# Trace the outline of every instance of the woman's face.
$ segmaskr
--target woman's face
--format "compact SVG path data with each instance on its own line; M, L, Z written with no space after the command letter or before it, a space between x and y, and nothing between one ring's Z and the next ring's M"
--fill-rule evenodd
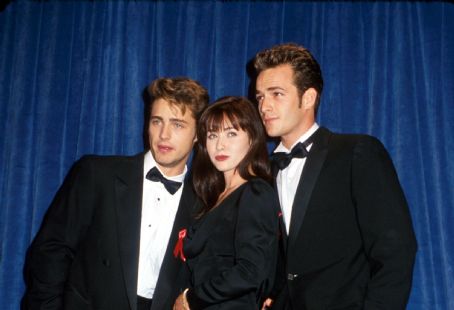
M223 123L219 131L207 131L206 147L211 161L218 171L219 170L225 174L227 173L233 175L233 174L240 163L249 151L250 145L249 137L246 131L240 129L238 130L234 128L229 120L224 119Z

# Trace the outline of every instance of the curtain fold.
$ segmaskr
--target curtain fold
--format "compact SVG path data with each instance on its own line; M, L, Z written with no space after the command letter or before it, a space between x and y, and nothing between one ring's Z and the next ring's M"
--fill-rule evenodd
M454 5L447 2L333 1L70 1L35 1L15 0L0 12L0 309L17 309L24 290L22 271L26 252L56 191L73 162L85 154L133 154L143 150L144 108L142 97L146 86L155 78L165 76L188 76L198 80L209 89L211 100L227 95L251 95L251 78L245 68L258 50L283 42L296 42L309 48L322 66L325 84L317 122L335 131L373 134L382 140L392 157L409 204L419 245L410 300L407 309L454 309L454 147Z

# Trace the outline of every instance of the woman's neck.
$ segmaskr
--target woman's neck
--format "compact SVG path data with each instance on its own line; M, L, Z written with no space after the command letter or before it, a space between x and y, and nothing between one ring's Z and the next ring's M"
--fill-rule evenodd
M238 171L238 170L233 171L235 172L228 171L230 172L225 172L224 175L225 186L224 191L227 191L231 189L231 188L235 188L242 184L246 182L247 181L243 178L241 176Z
M225 188L223 192L219 195L216 205L218 205L237 188L246 182L246 180L240 176L238 172L236 170L234 173L229 175L230 174L225 173L224 175L225 181Z

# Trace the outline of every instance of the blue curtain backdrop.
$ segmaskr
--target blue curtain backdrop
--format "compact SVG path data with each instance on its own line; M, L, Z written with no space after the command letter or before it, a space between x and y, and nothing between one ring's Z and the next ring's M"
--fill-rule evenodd
M187 76L197 79L208 88L212 99L227 95L247 95L250 81L246 71L246 64L258 50L282 42L297 42L309 48L321 64L326 81L318 122L336 131L369 133L381 139L391 154L409 203L419 245L414 274L414 282L408 309L454 309L454 136L454 5L446 2L334 2L158 1L16 1L1 7L0 19L0 309L17 309L24 290L22 272L25 253L41 223L44 213L72 163L84 154L133 154L142 150L143 110L142 92L149 82L160 76Z

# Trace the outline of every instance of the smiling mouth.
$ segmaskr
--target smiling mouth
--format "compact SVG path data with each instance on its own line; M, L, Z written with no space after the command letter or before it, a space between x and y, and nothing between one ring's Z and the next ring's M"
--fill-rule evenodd
M218 161L223 161L228 159L229 157L230 156L222 155L217 155L219 156L215 156L215 159Z

